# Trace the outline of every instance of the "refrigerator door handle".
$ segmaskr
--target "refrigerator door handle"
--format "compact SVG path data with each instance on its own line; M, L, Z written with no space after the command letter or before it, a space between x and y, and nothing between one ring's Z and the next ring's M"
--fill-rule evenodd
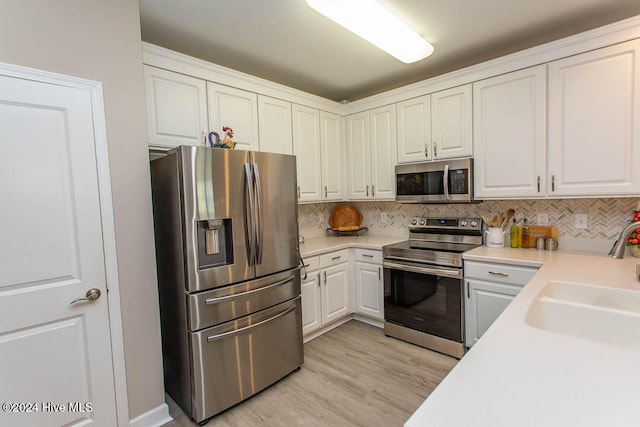
M284 316L290 312L296 309L295 305L279 313L274 316L250 325L234 330L218 334L212 335L207 337L207 342L211 342L227 337L239 334L241 333L277 319Z
M263 216L262 201L261 192L261 185L260 174L258 164L252 163L255 182L255 189L257 213L256 242L256 264L262 264L263 242L264 237Z
M230 295L223 296L219 297L209 298L205 300L205 305L211 305L216 304L222 302L244 297L273 288L280 286L295 279L296 275L291 275L285 279L259 288L248 291Z
M251 166L248 162L244 164L245 182L245 202L244 206L245 226L245 232L248 254L248 264L251 266L255 265L255 258L256 260L255 251L256 244L255 221L254 214L255 210L254 201L254 188L251 170ZM247 211L247 201L250 208Z

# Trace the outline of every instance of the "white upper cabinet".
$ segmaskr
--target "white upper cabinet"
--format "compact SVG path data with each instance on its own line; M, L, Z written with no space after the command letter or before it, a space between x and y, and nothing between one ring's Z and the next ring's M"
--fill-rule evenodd
M472 132L472 84L456 87L431 94L432 131L431 136L431 148L433 155L433 159L440 159L469 156L473 155Z
M429 94L404 101L396 104L397 116L397 159L398 163L405 163L431 160L431 102Z
M233 140L236 144L236 149L247 150L259 150L258 127L257 94L250 92L214 83L207 82L207 94L209 113L209 129L215 131L220 134L220 138L224 139L223 127L229 127L233 129L234 136Z
M475 196L481 198L532 197L545 195L545 169L546 125L545 121L546 103L546 66L542 65L479 81L473 84L473 121Z
M586 195L637 195L640 191L640 117L639 58L640 41L636 40L592 51L549 63L549 170L548 195L553 196Z
M295 104L292 106L293 118L293 136L294 152L297 162L298 201L302 202L309 201L318 201L322 199L321 154L320 125L319 124L320 115L318 110L313 108Z
M370 136L369 111L348 116L346 120L346 133L348 154L347 157L348 164L347 168L348 174L348 199L370 199L371 170Z
M321 111L320 116L321 159L322 175L322 200L343 200L344 196L343 183L343 170L342 166L345 153L343 141L343 126L344 122L341 116L327 112Z
M347 117L347 135L349 186L349 199L369 200L374 199L393 199L395 195L395 169L397 144L396 143L396 112L395 105L391 105L352 115Z
M258 94L258 110L259 140L260 150L266 152L289 154L293 154L292 129L292 107L290 102Z
M144 70L148 120L149 145L165 147L173 147L181 145L204 145L206 133L208 129L207 116L206 82L199 79L145 65Z
M370 134L371 156L371 197L374 199L393 199L395 196L395 170L397 146L396 133L396 109L395 105L391 105L371 110L370 113L370 123L371 129Z

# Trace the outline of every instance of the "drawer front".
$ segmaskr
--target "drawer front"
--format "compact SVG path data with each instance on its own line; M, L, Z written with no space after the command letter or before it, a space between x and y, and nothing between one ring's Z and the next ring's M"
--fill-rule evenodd
M367 262L369 263L380 264L382 263L382 251L378 250L359 249L355 249L355 257L356 261Z
M313 256L307 257L303 256L304 267L308 273L319 269L320 265L320 261L318 256Z
M349 261L348 254L348 250L347 249L343 250L329 253L328 254L320 255L320 267L322 268L342 263Z
M491 263L468 261L464 261L464 274L465 278L471 278L515 285L525 285L536 273L538 269L534 267L530 267Z

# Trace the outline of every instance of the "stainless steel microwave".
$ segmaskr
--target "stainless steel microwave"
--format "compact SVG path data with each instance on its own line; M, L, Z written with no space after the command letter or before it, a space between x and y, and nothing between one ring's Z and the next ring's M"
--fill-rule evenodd
M399 165L395 166L396 184L396 201L403 203L470 203L474 201L473 194L473 158Z

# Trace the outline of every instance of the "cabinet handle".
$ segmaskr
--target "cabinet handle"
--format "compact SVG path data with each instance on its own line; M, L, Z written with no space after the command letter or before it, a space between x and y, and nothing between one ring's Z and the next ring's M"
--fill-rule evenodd
M207 131L205 130L202 131L203 139L203 144L206 148L207 144Z
M541 181L540 176L537 176L537 191L538 193L541 191L540 184L541 186Z
M437 143L435 142L433 143L434 147L434 158L437 157Z
M555 190L555 175L552 175L551 184L551 191L554 192Z
M373 255L367 254L362 254L363 257L372 258L373 258Z
M321 284L320 276L320 272L318 272L317 275L317 282L319 288Z
M375 186L372 185L372 197L375 197Z
M301 197L301 193L300 186L297 187L298 199L302 198Z
M334 256L336 257L332 257L331 260L333 261L337 260L341 258L341 256Z
M366 189L366 196L369 197L369 187L367 184Z
M470 286L468 281L467 284L467 299L470 299Z
M328 195L327 186L324 187L325 199Z
M425 143L424 148L425 146L425 157L429 158L428 157L428 143Z
M325 286L327 282L327 274L325 270L323 273L324 281Z
M500 272L496 272L491 271L487 272L492 275L503 277L509 277L509 274L504 273Z
M379 266L378 271L379 280L381 280L381 266L380 268Z

